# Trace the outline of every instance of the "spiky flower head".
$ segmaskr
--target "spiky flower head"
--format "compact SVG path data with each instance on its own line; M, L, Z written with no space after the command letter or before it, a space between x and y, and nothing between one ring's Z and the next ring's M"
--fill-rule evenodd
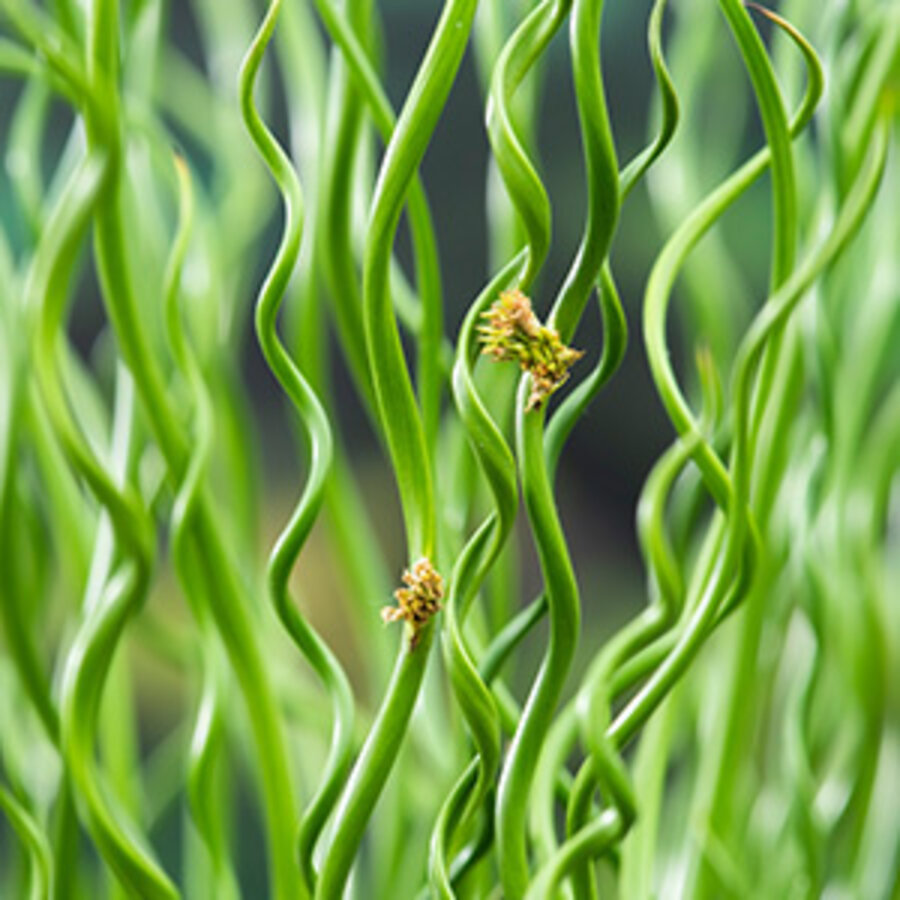
M404 571L402 580L406 586L395 590L394 595L398 605L384 607L381 612L383 622L388 623L403 620L407 622L411 630L410 641L410 651L417 646L422 630L427 623L441 608L441 600L443 596L443 579L426 557L415 562L411 568Z
M568 379L570 367L582 356L583 352L565 345L555 330L540 323L532 308L529 298L517 289L501 292L499 299L482 315L486 322L478 328L483 353L498 361L516 361L522 370L531 373L532 385L525 411L539 409L545 400Z

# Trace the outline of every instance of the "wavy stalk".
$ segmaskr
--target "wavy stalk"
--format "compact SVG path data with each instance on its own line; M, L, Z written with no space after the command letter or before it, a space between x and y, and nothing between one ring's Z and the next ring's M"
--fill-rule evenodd
M620 198L619 174L604 95L599 48L599 39L603 0L575 0L570 21L570 46L573 83L575 87L587 184L587 210L582 239L566 278L553 304L548 323L557 330L565 344L571 340L608 251L618 217Z
M666 350L665 329L667 306L675 280L688 254L712 226L767 168L771 158L771 150L768 146L759 151L705 198L671 237L657 258L649 277L645 294L643 329L650 367L664 406L677 431L683 435L697 431L697 423L678 385ZM731 493L730 479L721 460L711 447L701 442L696 461L719 507L727 507ZM809 47L810 55L805 54L809 67L809 76L803 100L789 127L790 137L795 138L807 125L822 93L823 80L821 67Z
M26 848L29 865L29 882L28 900L47 900L51 895L51 887L53 883L50 846L47 837L41 830L37 821L21 801L4 786L0 783L0 807L19 839Z
M551 477L556 473L565 443L582 414L619 367L624 356L628 338L627 322L608 262L602 266L598 287L598 298L603 326L603 345L600 357L593 371L568 394L550 418L544 437L544 450Z
M564 444L579 418L617 369L624 355L627 342L627 324L609 262L606 258L597 281L598 300L603 324L604 343L600 358L592 372L563 401L550 419L545 438L545 450L550 471L555 472ZM623 204L631 191L665 150L674 135L679 116L678 98L662 52L662 22L667 0L655 0L648 24L648 45L662 111L659 129L653 141L620 171L618 179L619 205ZM607 119L602 104L602 83L598 83L598 74L591 65L578 67L587 68L602 122ZM598 130L594 141L598 149L610 153L608 124ZM585 107L581 114L586 121L591 121L590 107Z
M267 572L269 592L280 619L329 691L334 711L331 747L319 789L302 816L299 837L300 862L308 890L313 891L315 879L312 856L318 837L342 787L350 764L354 707L349 681L335 656L299 612L288 594L289 575L320 509L333 450L331 430L322 405L281 342L276 327L278 311L299 252L302 229L303 205L300 182L287 155L261 120L253 100L253 90L260 63L277 21L281 0L273 0L242 65L240 83L241 108L247 128L279 188L285 204L285 223L280 246L259 294L256 310L256 333L267 362L297 410L309 434L311 445L310 469L305 489L288 523L272 551Z
M529 880L525 833L525 821L531 785L540 748L560 694L576 645L580 618L577 587L564 536L556 511L549 477L543 455L543 412L524 413L528 387L524 378L518 394L517 430L517 455L519 459L525 506L528 512L545 581L550 625L549 644L537 679L532 687L504 766L498 787L496 822L500 870L505 894L510 897L523 897Z
M565 876L566 872L583 862L601 856L622 835L622 823L617 811L610 808L602 813L563 845L538 871L525 896L526 900L538 900L542 898L552 896L555 888Z
M216 897L237 898L237 884L223 830L222 790L215 780L216 761L222 750L225 707L224 678L208 613L203 602L204 586L191 557L188 536L207 472L214 439L214 416L211 400L195 353L185 333L178 304L180 277L192 230L194 210L193 192L187 164L177 155L175 159L179 205L178 226L166 268L163 292L167 337L177 366L189 385L195 409L196 440L185 475L174 500L171 518L171 542L174 565L203 637L201 644L203 687L190 744L187 780L191 814L211 859Z
M534 850L535 865L539 869L558 849L557 825L558 777L560 772L568 772L567 762L577 738L577 717L574 703L568 702L560 711L548 733L535 772L529 820L529 828ZM575 781L571 787L578 786ZM592 896L588 892L585 897Z
M517 447L526 502L533 529L542 531L538 542L542 568L547 578L548 559L562 563L552 571L553 584L546 588L551 619L551 645L501 772L494 815L500 873L504 892L510 898L522 897L528 880L528 865L525 841L525 816L528 794L544 726L550 721L573 648L577 627L577 588L566 556L565 543L553 512L553 499L543 463L542 440L543 411L522 417L526 394L526 379L522 379L517 401ZM492 73L487 118L488 134L496 164L526 233L526 249L516 284L526 292L543 264L550 241L550 209L546 193L515 128L511 106L516 89L561 25L572 4L566 0L544 0L520 23L504 46ZM539 517L546 512L549 518L533 523L536 510ZM533 455L523 456L526 445Z
M623 732L622 726L629 716L641 710L640 704L652 698L652 703L643 708L644 716L659 701L692 655L699 647L717 605L729 592L730 568L738 561L742 539L741 512L747 501L746 494L740 507L736 508L728 502L730 523L726 531L726 545L703 589L697 604L691 604L693 611L688 619L685 630L649 681L599 740L591 743L592 759L615 760L611 748L632 732ZM613 828L614 820L610 820L611 831L594 840L590 838L590 825L584 825L586 808L585 802L591 782L588 768L584 768L576 785L575 806L570 808L570 837L547 866L544 878L556 880L564 875L570 868L590 859L587 847L606 848L615 837L625 832L618 827L628 823L619 810L610 810L618 819L620 825ZM576 884L583 891L593 891L593 881L582 866ZM681 433L691 436L688 445L693 453L699 438L699 426L695 425ZM605 700L602 708L592 707L585 720L603 719L603 708L609 708ZM720 462L719 468L724 486L723 499L729 498L731 486ZM627 791L611 789L610 794L628 800ZM670 247L678 243L676 234L659 257L662 261ZM592 683L601 685L609 680L611 669L607 669L605 675ZM627 629L620 639L627 647L629 634ZM651 622L647 639L652 639L654 626ZM814 84L810 93L815 96L817 92ZM711 479L713 488L715 496L715 479ZM603 698L603 691L593 699ZM634 649L643 645L640 639ZM652 288L648 284L648 298ZM638 626L638 635L643 630Z
M448 857L453 832L461 829L472 814L481 807L493 783L500 754L500 721L493 697L479 671L464 638L463 629L470 604L504 545L514 522L518 504L514 459L496 424L487 411L475 385L474 367L477 351L477 327L485 310L512 278L520 265L520 259L514 259L485 288L470 308L461 328L457 343L457 358L453 374L454 397L471 446L489 486L494 509L473 534L461 552L454 570L445 614L444 657L452 687L476 746L475 775L471 778L471 763L443 805L433 832L429 867L432 889L442 897L452 897Z
M112 173L95 215L96 254L103 297L124 359L132 371L150 426L173 479L179 483L189 458L187 441L165 391L162 374L140 323L124 243L124 229L119 194L122 166L119 99L116 87L118 67L118 5L116 0L96 0L89 9L89 70L93 92L86 112L89 148L109 154ZM232 556L226 552L223 537L205 492L190 530L191 547L211 599L210 607L245 699L260 764L264 813L269 843L273 893L282 900L295 895L299 878L292 858L291 837L294 822L293 797L283 729L265 667L243 603L240 581Z
M573 836L587 824L593 794L598 785L607 789L608 804L619 815L622 837L627 833L636 813L636 794L626 779L623 783L620 761L605 734L615 697L626 687L616 679L628 663L673 627L682 610L684 600L683 579L665 528L666 504L676 480L691 459L697 439L678 439L658 460L645 483L638 505L638 534L654 594L653 603L641 614L619 630L600 652L584 679L574 704L582 736L588 755L577 776L567 805L566 835ZM698 364L703 392L703 432L712 432L720 407L720 389L710 353L698 354ZM572 871L572 884L577 896L595 897L596 887L589 859L583 859Z
M475 387L469 343L478 317L500 289L508 284L516 270L524 271L532 261L536 272L543 252L538 246L543 238L534 238L532 232L526 249L505 266L498 279L484 291L470 309L458 339L458 355L453 379L454 395L470 441L493 494L495 510L472 537L465 551L487 538L486 531L493 528L492 547L482 567L491 566L504 541L516 506L515 481L504 487L511 470L511 455ZM487 796L491 744L476 747L479 754L454 787L443 806L432 836L430 867L432 888L443 896L452 896L451 881L461 876L486 851L491 831L483 827L482 836L461 852L452 866L447 865L450 836ZM522 620L505 635L503 645L494 648L493 673L477 672L462 635L462 620L467 606L457 609L457 597L462 595L456 575L447 614L448 627L445 654L449 672L467 671L467 680L456 679L455 690L479 745L478 735L494 734L501 720L485 684L495 676L505 654L541 615ZM488 131L496 155L498 147L514 147L524 167L537 180L513 125L509 107L520 81L563 20L565 7L547 27L542 21L533 32L525 21L509 41L503 58L499 59L491 83L492 100L488 112ZM470 701L477 696L485 696L484 719L478 721L478 705ZM549 209L543 217L547 224L535 226L549 236ZM485 577L483 570L472 585L469 597ZM547 3L532 18L532 22L543 17ZM520 55L524 60L516 73L511 71ZM468 794L469 803L463 816L462 798ZM491 817L492 809L488 805L485 816Z
M527 251L517 283L520 289L527 292L542 266L549 248L551 227L551 211L546 192L515 126L512 104L517 89L536 61L542 54L568 14L572 0L542 0L518 26L504 46L495 64L491 78L486 120L491 149L508 194L525 229Z
M768 330L777 327L827 265L841 252L860 226L877 188L885 164L887 144L887 128L881 128L876 133L876 138L861 172L836 221L834 229L820 248L810 254L765 306L758 325L754 326L755 338L745 346L752 347L755 342L757 360ZM709 597L714 591L707 589L688 628L671 655L634 699L622 710L608 730L609 738L622 743L631 735L638 720L646 715L659 685L662 676L676 671L683 661L678 656L689 654L694 641L689 633L692 628L708 626L711 621L708 617ZM749 406L748 389L744 388L744 420Z
M772 150L768 147L759 152L706 198L669 241L661 253L650 276L645 297L645 340L651 367L660 395L677 430L683 435L698 433L698 427L673 375L665 350L664 323L666 299L682 260L703 234L760 173L769 162ZM729 512L726 546L715 566L715 577L705 587L700 601L681 636L666 661L613 723L611 730L623 740L630 736L633 725L660 700L669 684L679 675L702 642L702 633L714 608L729 592L730 566L739 560L743 538L746 502L736 498L734 488L724 466L710 445L702 440L695 459L716 502ZM805 125L821 93L821 69L817 66L811 69L806 95L788 133L793 137ZM742 47L753 59L751 70L762 79L764 69L756 60L756 54L763 53L758 38L748 37L742 23L736 26ZM764 90L766 119L777 119L777 89L771 82ZM775 258L780 260L792 258L785 245L792 243L789 236ZM790 223L779 227L779 233L791 231ZM791 205L783 202L780 207L789 213ZM780 125L769 122L771 129L779 132ZM778 142L779 154L784 157L784 148ZM738 18L738 13L732 10L728 15Z
M426 469L424 454L414 446L419 431L430 447L431 426L426 429L415 409L406 368L399 353L399 341L388 301L388 269L391 245L405 194L409 191L410 221L419 262L424 314L432 324L440 318L440 293L435 242L428 207L416 170L441 107L440 91L448 88L458 64L436 44L445 17L456 14L465 32L467 9L446 7L398 122L366 54L347 20L326 0L317 0L317 8L334 41L339 45L387 147L372 205L364 261L363 329L382 422L397 473L407 530L412 539L412 555L421 552L428 556L434 537L423 524L416 523L411 509L431 510L431 478L425 479L419 492L413 489L402 469ZM438 78L448 76L437 69L438 65L451 75L445 87ZM401 415L403 421L388 427L385 421ZM388 389L399 391L401 399L387 398ZM425 102L436 102L433 110L425 111ZM413 131L413 125L426 130L421 135ZM440 357L436 346L431 348L435 359ZM405 466L397 466L399 460L407 461Z
M420 177L415 173L409 186L407 203L421 313L417 331L419 401L427 447L434 451L437 434L443 376L440 364L443 332L441 282L436 239L428 203ZM397 123L395 113L364 48L353 29L350 19L330 0L315 0L315 5L325 27L343 54L355 86L366 103L382 140L389 146ZM358 356L364 335L359 329L358 309L360 304L354 278L350 284L345 274L339 279L344 291L334 294L335 305L351 354L351 367L359 368ZM345 268L351 259L346 224L339 220L333 224L342 230L340 241L328 255L333 258L332 267ZM341 182L343 175L332 163L335 177ZM363 396L370 394L367 380Z
M507 623L495 636L483 653L479 667L480 676L487 684L496 678L507 659L515 650L517 646L534 626L546 614L547 602L546 595L542 593L534 600L511 619Z
M735 452L740 452L750 443L751 375L758 366L771 335L778 332L793 310L825 268L837 258L859 229L872 203L884 169L888 143L887 126L883 123L875 132L872 144L856 181L852 186L828 236L822 244L808 255L781 287L768 300L750 328L741 345L736 363L737 376L735 386L736 419ZM712 828L721 820L720 801L716 801L710 813L710 821ZM701 887L706 890L711 889L701 880Z
M149 897L170 898L178 895L168 877L133 839L101 791L95 769L93 741L103 686L115 648L127 621L145 594L152 556L152 529L138 497L130 487L120 488L104 470L84 440L71 415L56 366L59 330L63 314L68 276L91 214L110 173L108 157L94 152L85 157L72 176L49 221L25 289L38 318L35 349L36 373L52 424L72 465L79 471L109 513L118 544L126 551L124 560L110 578L100 597L88 610L65 662L60 716L62 748L87 825L104 858L123 883Z
M376 428L376 404L360 315L361 299L352 239L353 189L354 179L347 174L353 170L362 139L362 108L346 62L333 59L328 82L323 144L329 148L319 167L313 238L313 263L310 278L321 268L340 345L358 395ZM375 666L371 673L387 677L386 636L379 623L369 615L388 591L389 581L375 544L375 537L356 482L338 440L326 489L325 514L338 556L346 562L347 596L357 598L362 638L373 650ZM326 384L325 360L319 357L313 385ZM354 5L353 25L363 28L364 4ZM320 335L308 335L304 346L322 339ZM304 359L304 371L311 377L310 360ZM313 307L319 297L310 297L307 302Z
M579 622L578 590L552 493L552 480L543 451L543 413L529 414L517 409L517 445L523 493L545 581L550 622L549 643L541 670L532 688L501 775L499 786L496 822L501 879L508 897L522 897L528 881L528 865L525 835L525 816L533 777L545 731L550 724L575 648ZM602 2L578 0L572 14L570 42L588 184L588 211L581 245L551 311L549 321L565 342L570 340L607 253L618 212L619 194L618 171L605 107L598 46ZM523 186L510 184L510 170L504 171L503 158L497 159L518 212L540 208L533 182L528 188L531 198L527 204L518 199ZM540 235L524 216L530 240L529 268L540 258ZM525 397L527 379L523 379L519 400ZM523 277L527 285L530 269L526 269Z
M467 42L475 7L475 0L448 0L389 142L377 182L368 229L364 262L363 312L367 345L381 418L399 490L410 558L430 557L434 554L436 520L427 439L411 386L389 298L388 283L391 249L403 202L449 92ZM388 690L340 800L333 839L323 864L316 896L337 896L343 888L367 822L407 726L421 682L433 631L433 619L422 631L416 647L408 647L404 637Z
M323 236L317 249L321 259L321 265L330 300L330 308L342 350L358 394L362 400L366 410L373 419L377 417L377 406L368 363L364 331L359 313L362 303L353 244L352 224L353 204L353 166L362 132L363 116L357 88L353 84L348 62L334 60L331 67L325 121L325 134L330 150L322 161L318 232Z
M0 577L0 616L5 634L5 646L25 692L48 738L55 746L59 747L59 716L51 692L50 685L24 609L24 596L27 592L16 575L15 484L17 445L20 438L20 422L24 407L26 359L12 335L21 318L9 295L0 300L0 345L4 350L0 371L0 543L4 557L9 561Z
M565 441L583 411L618 367L623 355L627 338L627 326L608 262L601 269L598 295L604 327L604 342L601 356L594 370L563 402L551 419L544 438L544 448L549 472L555 473ZM661 22L666 0L656 0L648 27L648 43L662 101L663 114L659 132L653 142L620 172L620 192L622 201L668 144L674 132L678 115L678 101L663 58L661 46ZM556 780L553 776L554 762L566 753L575 737L574 720L566 713L562 714L548 739L557 749L556 753L547 752L540 762L535 785L536 807L543 808L547 823L553 819L553 799ZM509 640L516 640L540 618L546 608L546 595L542 596L513 623ZM545 855L549 855L557 844L551 829L542 828L535 832L535 838ZM483 668L487 670L506 648L505 634L501 634L484 657ZM665 558L659 565L659 573L670 572L672 568ZM660 583L670 585L670 595L675 589L671 587L671 577L664 580L661 574ZM661 526L657 518L654 523L658 532Z
M756 31L745 32L751 26L745 12L738 13L726 6L725 11L751 76L772 158L773 226L773 246L770 282L772 290L780 286L792 271L796 253L796 202L789 130L772 69ZM731 463L736 504L740 510L751 504L751 475L776 482L783 457L771 446L766 456L755 452L763 416L776 421L790 397L787 380L774 380L782 358L790 352L790 342L785 343L783 328L770 328L758 350L766 353L757 378L755 409L749 410L748 372L753 369L741 348L735 367L735 430ZM733 780L733 761L740 748L746 745L749 719L738 697L749 698L758 680L755 663L766 607L763 590L750 593L730 680L728 712L721 722L723 740L711 743L722 750L709 766L714 790L707 821L708 834L715 835L727 821L736 790ZM775 20L804 52L810 86L821 78L821 68L810 45L783 20ZM756 520L765 532L768 514L757 502L755 510ZM700 872L699 892L707 891L710 869L705 865ZM752 432L748 433L747 416L753 416Z
M661 109L661 116L659 129L652 143L639 152L621 171L619 181L622 202L669 145L674 135L680 116L678 96L665 59L662 42L662 30L663 18L668 0L655 0L648 22L647 35L648 47Z

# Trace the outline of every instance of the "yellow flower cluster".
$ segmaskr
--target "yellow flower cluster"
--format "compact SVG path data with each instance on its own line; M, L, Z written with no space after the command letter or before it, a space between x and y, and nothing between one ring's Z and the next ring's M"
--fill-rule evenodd
M412 568L405 570L402 579L406 586L393 592L399 606L387 606L382 609L381 616L385 623L405 620L411 628L410 649L414 650L419 640L421 631L433 615L440 610L444 587L442 578L426 557L413 564Z
M532 375L532 385L525 411L539 409L545 400L568 379L570 367L583 356L583 352L564 345L555 330L540 323L532 308L529 298L517 289L501 292L500 298L483 315L486 321L478 329L484 353L499 361L517 361L522 369Z

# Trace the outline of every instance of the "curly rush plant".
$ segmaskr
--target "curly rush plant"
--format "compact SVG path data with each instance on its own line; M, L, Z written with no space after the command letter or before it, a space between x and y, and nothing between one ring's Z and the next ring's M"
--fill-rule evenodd
M387 91L399 5L361 0L0 0L3 168L0 198L0 894L5 898L544 898L900 897L900 164L900 7L895 0L783 0L776 11L736 0L648 0L604 10L602 0L446 0L426 5L432 32L408 86ZM647 578L632 579L626 553L567 537L557 481L567 443L598 396L619 397L645 418L627 377L611 380L625 357L629 320L637 333L670 434L636 501L637 540ZM451 295L441 269L443 210L431 204L420 172L470 45L484 107L488 276L472 302ZM559 74L564 59L577 116L579 240L564 246L573 200L551 204L537 149L560 150L546 135L542 85ZM645 17L649 66L632 59L629 79L653 75L650 141L622 166L617 83L604 84L601 52ZM294 431L259 429L267 386L244 366L246 346L257 347L282 396ZM287 441L301 473L290 512L266 488ZM591 417L610 447L631 426L607 412ZM377 465L362 455L348 410L375 435ZM399 538L382 509L385 479L399 497ZM603 339L579 329L595 294ZM552 266L572 254L558 285ZM439 178L465 186L450 167Z

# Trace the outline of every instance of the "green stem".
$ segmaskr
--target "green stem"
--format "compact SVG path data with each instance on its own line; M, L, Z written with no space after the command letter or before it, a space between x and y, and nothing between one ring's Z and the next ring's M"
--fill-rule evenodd
M373 200L364 257L363 312L367 346L382 428L385 434L399 490L410 559L434 556L436 515L427 438L412 389L390 300L388 283L392 245L404 199L436 125L465 50L476 4L473 0L448 0L386 149ZM429 622L415 647L408 647L405 637L381 708L352 771L336 813L334 836L324 861L316 895L329 898L340 896L365 828L407 727L424 671L434 626Z

